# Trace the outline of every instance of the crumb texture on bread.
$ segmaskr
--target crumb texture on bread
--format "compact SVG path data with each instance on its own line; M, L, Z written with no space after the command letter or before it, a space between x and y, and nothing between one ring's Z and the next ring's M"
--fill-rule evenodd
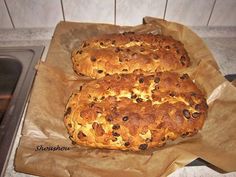
M162 146L169 140L174 140L179 137L191 136L195 134L202 128L207 112L207 106L206 101L202 93L192 81L187 74L182 75L172 72L159 72L151 74L134 73L130 74L116 74L98 79L85 84L80 91L72 94L67 104L64 117L64 122L70 135L70 139L77 144L93 147L101 148L127 150L137 151L147 149L151 147L158 147Z
M124 34L109 34L97 37L83 42L83 44L77 49L72 52L72 56L73 68L76 73L80 75L85 75L94 78L100 78L106 75L111 75L117 73L132 73L134 70L141 69L148 72L170 71L185 68L190 65L190 60L184 46L181 42L176 40L169 36L146 34L122 33Z

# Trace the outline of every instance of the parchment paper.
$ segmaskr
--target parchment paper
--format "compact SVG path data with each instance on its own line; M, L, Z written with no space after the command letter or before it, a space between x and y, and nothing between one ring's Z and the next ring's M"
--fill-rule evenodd
M201 39L189 29L182 25L153 18L144 18L145 25L141 25L134 27L124 27L102 24L95 24L64 22L60 22L57 26L51 42L46 62L39 65L36 79L34 84L30 101L22 132L22 136L17 151L15 161L15 169L20 172L43 176L84 176L88 177L107 176L127 176L132 177L155 176L166 176L178 168L182 167L196 158L200 157L219 167L228 172L236 170L236 88L222 76L212 55ZM72 145L63 122L63 117L64 109L70 94L77 89L82 84L90 79L83 77L79 77L74 74L70 57L71 51L79 45L84 40L90 37L106 33L122 32L124 31L134 31L144 33L161 33L166 35L170 35L184 43L185 47L190 55L192 66L188 71L196 83L207 95L209 106L208 116L204 126L200 133L192 138L182 141L178 141L171 145L161 148L156 148L142 152L134 152L111 150L106 150L87 148L76 145ZM66 149L49 149L59 147Z

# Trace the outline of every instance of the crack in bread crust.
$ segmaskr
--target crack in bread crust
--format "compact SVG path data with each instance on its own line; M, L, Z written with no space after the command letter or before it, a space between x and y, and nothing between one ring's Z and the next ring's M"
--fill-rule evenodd
M93 147L113 149L140 151L152 147L163 146L167 140L174 140L181 136L191 136L195 134L202 128L207 112L207 106L206 101L202 93L192 81L186 73L182 76L173 72L157 72L159 73L147 74L138 73L128 74L116 74L92 81L84 85L81 91L72 94L66 107L64 121L72 140L78 144Z
M148 34L140 34L127 33L123 34L111 34L98 37L90 40L84 41L82 45L77 49L72 52L72 56L73 68L76 73L80 75L84 75L89 76L93 78L100 78L106 75L111 75L117 73L119 74L124 73L132 73L134 70L141 69L148 72L170 71L185 68L190 65L190 60L188 55L182 43L176 40L169 36L158 35Z

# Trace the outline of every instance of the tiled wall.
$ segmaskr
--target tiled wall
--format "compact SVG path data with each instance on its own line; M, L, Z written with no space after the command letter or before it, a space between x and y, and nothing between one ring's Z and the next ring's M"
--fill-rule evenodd
M143 16L150 16L162 18L168 20L179 22L191 26L236 26L236 0L0 0L0 28L24 28L47 27L54 27L60 20L85 22L108 23L122 25L134 25L141 24Z

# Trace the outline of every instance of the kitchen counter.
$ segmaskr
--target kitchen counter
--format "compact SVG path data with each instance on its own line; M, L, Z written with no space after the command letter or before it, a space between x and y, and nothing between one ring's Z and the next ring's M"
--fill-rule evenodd
M20 46L24 46L41 45L45 46L45 49L42 58L43 62L46 58L47 53L50 43L54 30L54 28L30 28L28 29L0 29L0 47Z
M205 42L209 48L212 52L218 64L223 75L231 74L236 73L236 27L191 27L191 29L197 33ZM0 29L0 47L19 46L44 45L45 49L42 58L43 62L45 60L52 36L53 34L54 28L35 28L31 29ZM24 116L23 116L12 151L11 156L7 168L5 176L24 177L28 177L33 175L27 175L22 173L18 173L14 171L13 165L15 152L18 145L21 134L22 126L24 120ZM175 175L171 175L171 177L184 176L188 176L190 175L188 170L182 170L185 171L180 174L179 170L176 170L179 172ZM199 170L198 168L197 172L201 171L205 174L202 176L209 176L209 173L205 173L204 170ZM235 173L233 174L229 174L230 177L236 175ZM195 176L193 173L191 176ZM25 111L27 109L27 105L26 107Z

